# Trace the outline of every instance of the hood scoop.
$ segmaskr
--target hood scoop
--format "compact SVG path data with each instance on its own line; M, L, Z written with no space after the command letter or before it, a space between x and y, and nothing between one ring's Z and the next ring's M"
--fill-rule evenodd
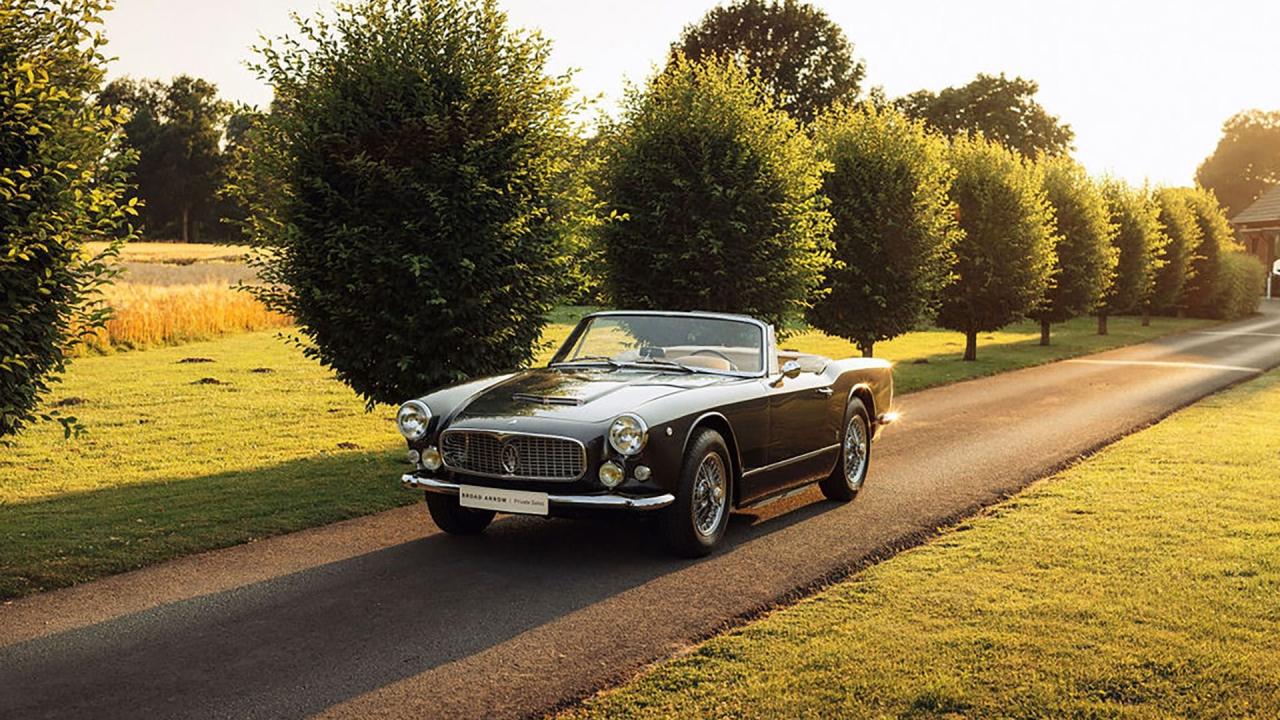
M583 400L580 398L560 396L547 396L528 393L512 393L512 400L519 402L524 402L543 405L578 406L583 404Z

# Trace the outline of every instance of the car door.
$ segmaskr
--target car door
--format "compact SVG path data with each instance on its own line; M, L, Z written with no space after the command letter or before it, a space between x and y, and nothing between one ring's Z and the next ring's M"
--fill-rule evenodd
M830 408L833 391L824 374L802 372L794 378L784 377L763 381L768 402L768 424L769 434L765 465L752 471L747 479L746 487L752 496L763 496L814 480L831 471L838 449L834 428L830 427Z

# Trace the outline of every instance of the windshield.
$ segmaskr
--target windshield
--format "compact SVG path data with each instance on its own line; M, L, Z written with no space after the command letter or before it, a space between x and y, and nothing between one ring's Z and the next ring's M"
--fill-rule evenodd
M638 315L607 315L588 318L576 329L553 359L551 364L595 363L665 367L681 371L702 371L759 374L764 366L764 333L757 323L728 319L691 316Z

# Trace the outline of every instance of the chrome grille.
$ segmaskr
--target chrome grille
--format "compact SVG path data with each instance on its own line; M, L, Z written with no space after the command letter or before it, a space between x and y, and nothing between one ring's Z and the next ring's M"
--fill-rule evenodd
M446 430L441 437L441 451L445 466L454 470L493 477L502 477L532 480L576 480L584 474L586 462L584 446L576 440L561 437L465 430Z

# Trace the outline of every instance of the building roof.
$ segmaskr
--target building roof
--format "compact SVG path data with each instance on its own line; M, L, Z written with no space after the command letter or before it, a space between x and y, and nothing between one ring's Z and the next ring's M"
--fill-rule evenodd
M1232 224L1238 225L1273 224L1280 226L1280 184L1277 184L1266 191L1255 201L1231 220Z

